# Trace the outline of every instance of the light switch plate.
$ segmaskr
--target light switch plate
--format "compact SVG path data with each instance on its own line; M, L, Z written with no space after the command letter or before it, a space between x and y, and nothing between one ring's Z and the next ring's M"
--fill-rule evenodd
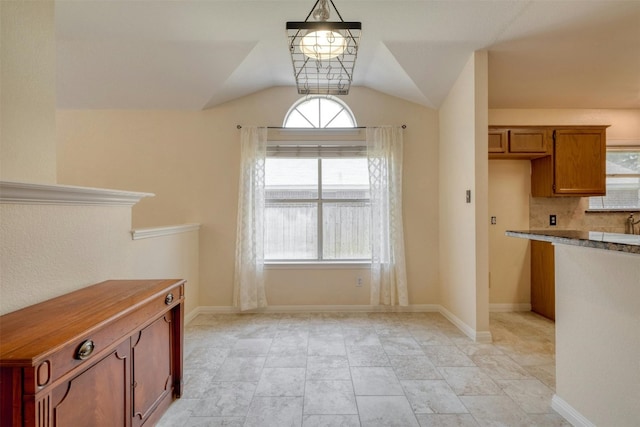
M471 190L466 190L466 203L471 203Z

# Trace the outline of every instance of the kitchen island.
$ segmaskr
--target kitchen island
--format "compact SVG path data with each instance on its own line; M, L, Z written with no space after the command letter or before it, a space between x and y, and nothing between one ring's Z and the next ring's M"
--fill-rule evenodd
M640 236L623 234L564 230L506 231L507 236L552 242L555 246L556 320L556 392L552 402L553 408L575 425L594 426L637 426L640 419Z

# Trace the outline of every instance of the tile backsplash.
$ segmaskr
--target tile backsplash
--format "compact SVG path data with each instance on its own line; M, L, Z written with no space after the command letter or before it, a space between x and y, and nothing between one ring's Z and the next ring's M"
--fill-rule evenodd
M625 233L625 221L629 216L629 212L586 212L589 205L589 197L569 197L547 198L530 197L530 229L556 229L613 232L618 233ZM554 227L549 225L549 215L556 215L558 224ZM633 215L640 220L640 213Z

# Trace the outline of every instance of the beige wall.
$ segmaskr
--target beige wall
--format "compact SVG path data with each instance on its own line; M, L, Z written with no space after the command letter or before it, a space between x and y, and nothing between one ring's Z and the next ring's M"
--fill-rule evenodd
M202 225L200 237L200 306L231 306L232 299L239 156L239 133L235 125L281 126L285 114L299 96L290 88L272 88L222 105L211 110L194 112L162 111L58 111L58 178L61 183L154 192L157 196L134 207L133 222L135 226L152 226L170 223L196 222ZM436 111L364 88L352 88L350 95L344 98L354 113L360 126L407 124L404 134L404 177L403 193L406 254L410 304L438 303L438 213L436 200L438 196L438 117ZM301 274L299 270L274 270L267 273L267 292L270 305L327 304L363 304L363 288L355 288L354 271L314 269ZM325 290L318 298L311 298L309 289Z
M574 423L574 425L623 426L637 426L640 419L640 408L638 404L640 397L640 305L640 255L628 254L620 252L563 245L555 245L556 267L556 394L563 401L554 400L554 408L570 419L575 413L565 411L571 408L592 423ZM567 403L569 407L562 405L558 408L557 403Z
M489 216L496 216L496 224L489 227L490 297L491 309L526 309L530 302L530 254L529 241L525 239L516 239L505 236L505 230L529 230L529 201L531 181L530 174L531 166L529 160L489 160Z
M489 109L489 125L611 125L607 130L608 143L619 144L640 144L640 110L634 109Z
M127 273L131 271L132 259L131 246L126 244L132 239L129 233L131 207L64 206L0 204L1 221L0 226L0 269L1 311L5 313L108 279L126 278Z
M188 316L195 313L195 309L199 306L199 230L194 230L185 232L137 240L129 243L132 247L132 266L129 277L135 279L186 279L187 283L185 287L185 311Z
M148 279L183 278L188 280L185 292L187 300L185 305L187 314L198 306L198 232L194 231L147 239L133 241L131 235L131 208L127 206L39 205L27 204L0 204L0 283L0 315L106 280L115 279Z
M55 107L55 87L54 0L45 1L0 1L0 180L54 183L56 178Z
M439 154L440 182L439 208L440 212L440 302L446 309L476 333L488 331L488 194L487 183L488 179L487 144L487 69L486 52L477 52L470 59L441 107L439 120L440 126ZM465 190L471 190L471 203L465 203Z

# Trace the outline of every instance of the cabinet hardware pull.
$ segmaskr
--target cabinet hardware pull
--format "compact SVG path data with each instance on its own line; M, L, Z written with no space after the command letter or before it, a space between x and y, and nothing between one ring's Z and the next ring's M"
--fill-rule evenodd
M92 353L95 347L94 342L91 340L86 340L81 344L76 353L76 358L80 360L84 360L88 358Z
M173 301L173 297L174 298L172 293L170 293L166 296L165 301L165 303L166 305L170 305Z

